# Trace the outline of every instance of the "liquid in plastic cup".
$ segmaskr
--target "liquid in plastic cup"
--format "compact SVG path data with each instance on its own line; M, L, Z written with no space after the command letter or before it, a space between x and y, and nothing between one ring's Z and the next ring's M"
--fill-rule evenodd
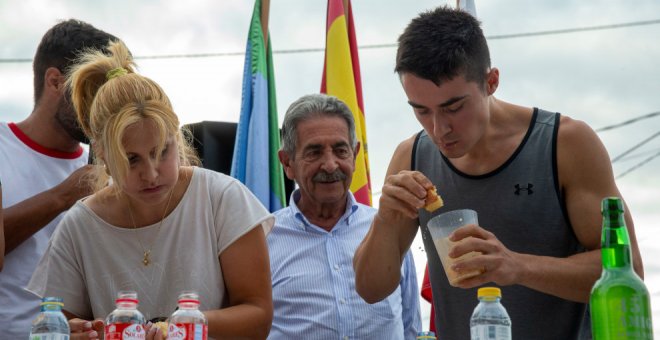
M435 247L443 266L450 285L455 286L462 280L476 276L482 273L479 269L458 273L450 268L455 263L480 255L480 252L473 251L465 254L457 258L451 258L447 255L456 242L449 241L449 237L457 228L470 224L478 224L478 220L476 211L468 209L463 209L446 212L434 217L428 221L427 226L432 236Z

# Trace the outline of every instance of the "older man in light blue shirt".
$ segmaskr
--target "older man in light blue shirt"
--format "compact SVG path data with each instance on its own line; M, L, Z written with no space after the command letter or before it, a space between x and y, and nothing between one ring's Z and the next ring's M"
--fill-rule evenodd
M349 190L359 145L356 139L353 117L347 106L332 96L317 94L302 97L290 106L284 118L282 149L278 155L288 177L295 180L299 187L291 196L290 206L275 213L277 223L267 238L270 254L273 291L274 317L269 339L415 339L416 333L421 330L418 287L414 262L410 251L405 257L401 270L402 278L399 286L387 299L375 304L367 304L355 291L355 275L352 264L354 252L368 231L376 210L370 207L356 202Z

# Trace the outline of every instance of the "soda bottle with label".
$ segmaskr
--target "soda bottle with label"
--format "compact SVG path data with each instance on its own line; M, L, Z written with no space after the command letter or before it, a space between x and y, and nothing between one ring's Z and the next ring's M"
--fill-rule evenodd
M496 287L483 287L478 289L478 293L479 303L474 310L470 320L470 328L471 340L511 340L511 320L506 310L500 302L501 296L501 290Z
M590 300L590 308L592 331L592 335L595 340L622 339L644 340L653 339L653 333L650 300L648 290L643 282L633 269L633 262L629 237L624 218L624 206L621 198L611 197L603 199L601 206L601 210L603 218L601 248L603 270L600 278L595 284L591 291Z
M173 313L169 319L169 323L167 335L167 340L207 340L208 334L208 323L206 318L199 308L200 303L198 293L190 291L184 291L179 295L178 302L178 309Z
M70 335L70 331L67 319L62 312L63 304L63 299L56 297L43 297L41 304L41 310L37 317L33 320L29 340L69 340Z
M137 292L131 291L120 291L116 300L116 309L111 312L105 319L105 340L143 340L147 337L144 327L145 319L142 313L137 309L138 303Z

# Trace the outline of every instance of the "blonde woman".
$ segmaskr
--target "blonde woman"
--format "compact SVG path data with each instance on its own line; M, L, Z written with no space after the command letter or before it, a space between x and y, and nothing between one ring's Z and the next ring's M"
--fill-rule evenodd
M252 194L237 181L222 174L191 166L197 159L179 128L179 121L165 93L155 82L134 72L135 66L124 43L114 41L108 48L110 55L94 51L87 52L68 76L67 82L72 92L73 103L84 131L90 137L99 170L96 176L97 192L79 202L66 214L29 284L29 289L42 296L59 296L64 298L66 316L77 321L105 318L114 308L116 293L124 289L138 292L139 309L148 320L168 316L175 310L178 294L186 289L199 292L201 308L209 321L208 333L210 338L266 338L272 319L271 281L265 235L273 225L273 218ZM161 331L154 327L147 334L146 339L162 339ZM83 338L96 336L86 321Z

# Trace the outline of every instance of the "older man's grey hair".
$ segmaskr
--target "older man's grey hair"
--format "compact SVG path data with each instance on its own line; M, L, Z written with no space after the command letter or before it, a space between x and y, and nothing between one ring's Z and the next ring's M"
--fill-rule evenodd
M310 94L302 97L292 103L286 112L282 126L282 145L281 149L292 157L295 155L297 135L297 127L299 123L311 119L321 117L338 117L343 119L347 122L350 144L354 152L357 145L357 140L354 120L353 115L347 105L336 97L323 94Z

